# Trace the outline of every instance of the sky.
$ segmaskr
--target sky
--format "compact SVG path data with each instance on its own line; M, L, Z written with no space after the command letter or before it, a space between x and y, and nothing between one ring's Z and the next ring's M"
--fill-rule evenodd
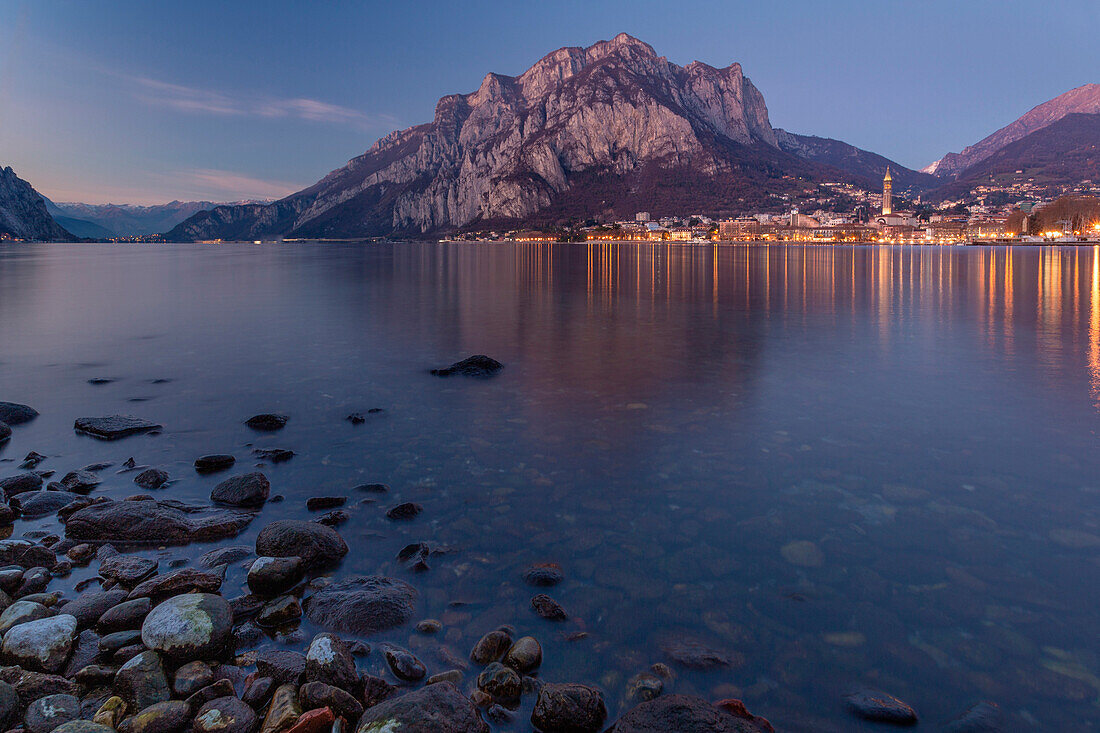
M8 165L53 201L153 204L179 199L224 201L276 198L311 184L391 131L431 120L439 96L475 91L487 71L515 75L559 46L590 44L625 31L650 43L658 53L681 65L697 59L721 68L736 60L765 97L773 126L843 140L916 168L977 141L1038 104L1082 84L1100 81L1100 3L1095 0L812 0L614 2L559 0L552 2L337 2L159 2L119 0L0 0L0 165Z

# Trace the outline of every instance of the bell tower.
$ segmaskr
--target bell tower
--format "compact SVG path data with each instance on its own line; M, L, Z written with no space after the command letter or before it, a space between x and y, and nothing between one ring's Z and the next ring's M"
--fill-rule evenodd
M883 182L882 205L882 215L888 215L892 214L892 177L888 166Z

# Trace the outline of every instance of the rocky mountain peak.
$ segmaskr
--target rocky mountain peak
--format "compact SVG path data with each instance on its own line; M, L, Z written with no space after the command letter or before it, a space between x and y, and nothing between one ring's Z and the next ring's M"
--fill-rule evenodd
M0 234L6 234L16 238L38 240L72 240L72 235L56 223L46 208L45 200L29 183L18 177L11 167L0 167Z

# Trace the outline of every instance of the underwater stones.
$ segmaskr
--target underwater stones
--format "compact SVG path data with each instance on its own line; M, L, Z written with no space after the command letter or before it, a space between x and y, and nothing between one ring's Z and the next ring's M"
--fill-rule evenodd
M281 430L287 423L289 418L285 415L272 413L257 414L245 421L246 426L254 430L264 432L271 432Z
M110 416L78 418L74 424L74 429L78 432L104 440L116 440L129 436L159 430L162 426L139 417L128 415L114 415Z
M663 682L660 677L648 672L643 672L634 676L628 681L627 698L629 701L636 703L652 700L659 696L663 690Z
M195 470L200 473L211 473L231 468L235 463L235 457L228 454L208 454L200 457L194 461Z
M1091 549L1100 548L1100 536L1095 534L1079 530L1068 528L1051 529L1047 536L1057 544L1070 549Z
M42 490L22 493L12 498L10 504L25 518L36 518L56 513L62 508L82 497L78 494L67 491Z
M10 426L17 426L30 421L39 415L36 410L26 405L18 403L0 401L0 421Z
M109 500L87 506L70 515L65 526L66 536L74 540L142 544L185 544L195 541L207 541L232 537L244 529L255 517L251 513L223 510L209 510L169 501L113 501Z
M523 579L529 585L539 587L548 587L556 585L564 579L564 575L560 566L556 563L549 562L547 563L540 563L529 566L523 571Z
M337 532L329 527L317 523L300 520L278 520L270 523L261 530L256 540L256 553L261 556L282 557L300 557L306 568L320 567L334 564L344 557L348 551L347 545Z
M77 618L67 614L62 614L57 616L30 621L12 627L3 635L2 654L5 663L18 665L29 670L54 674L63 668L72 649L77 627Z
M253 733L258 719L252 708L234 696L218 697L206 703L199 708L193 722L192 730L196 733Z
M258 507L263 505L267 500L270 493L270 482L263 473L253 472L227 479L216 485L209 496L212 501L222 504L239 507Z
M308 511L318 511L338 508L344 505L347 501L347 497L341 496L319 496L307 498L306 507Z
M660 648L671 660L689 669L706 670L732 666L741 659L715 649L697 640L683 637L673 637L663 641Z
M602 728L607 713L601 692L595 688L575 683L546 683L540 688L537 700L531 715L531 723L539 730L548 733L598 733Z
M989 701L984 701L974 705L957 718L947 723L944 729L944 733L1001 733L1006 730L1003 713L997 704Z
M680 694L661 695L650 701L640 703L620 717L618 721L608 729L607 733L665 733L672 730L681 733L765 733L773 729L764 719L753 716L752 721L730 713L698 697Z
M554 621L563 621L568 619L568 615L564 609L560 604L547 594L538 594L531 598L531 605L534 611L542 618Z
M280 463L291 459L295 455L294 451L288 449L274 448L258 448L253 450L253 455L263 459L268 460L273 463Z
M245 545L233 545L235 546L222 547L211 550L198 557L197 564L205 568L214 568L221 565L225 565L242 560L253 554L252 547Z
M381 733L400 730L404 733L489 733L489 727L481 718L474 704L450 682L441 682L417 689L412 692L396 697L392 697L367 708L359 722L357 733Z
M361 635L369 635L407 623L414 616L417 593L414 588L403 581L382 576L359 576L328 585L307 598L304 603L306 614L311 621L321 626L335 631Z
M513 668L507 667L498 662L492 662L483 669L477 679L477 688L497 699L512 700L519 698L521 691L521 681L519 673Z
M151 490L159 489L169 482L170 478L168 473L160 469L154 468L150 468L138 474L134 479L134 483L140 487Z
M430 369L430 373L436 376L445 377L456 375L479 378L487 378L497 375L503 368L503 364L485 355L474 355L453 364L446 368Z
M232 631L232 614L228 602L221 596L208 593L188 593L167 599L154 608L146 617L142 625L141 636L143 643L149 648L176 659L214 658L223 654Z
M814 542L803 540L797 540L784 545L779 552L787 562L802 567L812 568L822 566L825 560L824 555Z
M5 423L0 420L0 444L7 442L10 438L12 434L11 428Z
M844 697L846 706L851 713L867 720L905 725L912 725L917 723L917 715L911 706L892 696L882 691L867 689L860 689L851 692Z
M423 507L419 504L412 502L406 502L397 505L389 509L386 513L387 518L397 521L411 520L423 512Z

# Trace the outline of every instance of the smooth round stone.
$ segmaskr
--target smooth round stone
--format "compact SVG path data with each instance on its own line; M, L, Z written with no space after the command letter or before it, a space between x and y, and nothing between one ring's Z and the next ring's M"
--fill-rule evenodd
M403 581L382 576L361 576L330 584L306 599L303 605L309 619L320 626L336 631L360 635L368 635L396 627L408 622L414 616L417 593L413 587Z
M17 600L0 614L0 634L6 634L8 630L17 625L49 617L49 610L43 604L25 600ZM22 570L19 575L22 577Z
M133 629L140 629L144 618L152 608L151 598L144 597L121 603L111 608L102 614L96 623L96 629L99 633L104 634Z
M230 478L218 484L212 491L210 497L212 501L223 504L240 507L255 507L262 506L268 499L270 492L270 482L264 475L258 471Z
M384 652L385 659L394 675L403 681L418 681L426 677L426 668L411 652L395 645L388 645Z
M29 705L24 716L24 727L28 733L48 733L64 723L77 719L81 716L81 708L80 701L77 697L67 694L54 694L36 700Z
M181 665L175 672L172 685L174 693L181 697L187 697L214 681L214 675L209 665L201 661L197 660Z
M300 520L278 520L270 523L261 530L256 539L256 553L261 556L284 557L299 557L307 568L335 564L347 554L348 548L342 537L333 529L316 523Z
M229 696L215 699L204 704L198 711L194 719L192 729L196 733L252 733L257 723L257 716L253 709L236 697Z
M8 664L14 663L29 670L50 673L56 673L62 669L72 649L77 627L77 619L73 616L66 614L32 621L15 626L8 630L3 639L2 656Z
M543 654L541 646L535 638L530 636L519 638L506 653L503 661L504 665L514 669L523 674L527 674L541 665Z
M287 591L295 585L303 578L304 568L301 558L295 556L287 557L277 557L263 556L256 559L249 568L247 579L248 586L255 593L262 596L272 596Z
M193 660L217 657L224 651L232 631L232 612L228 603L222 596L208 593L188 593L167 599L154 608L146 617L142 625L142 641L148 648L159 651L173 658Z
M117 693L125 700L131 709L141 710L151 705L170 699L171 693L160 657L155 651L144 651L135 655L119 668L115 678L114 686Z
M231 468L235 463L235 457L228 454L209 454L201 457L195 460L194 464L195 470L201 473L210 473Z
M28 422L38 416L39 414L35 409L21 403L4 402L0 401L0 421L10 426L19 425Z
M258 414L248 419L245 424L254 430L267 432L280 430L284 427L288 421L288 417L281 414Z
M471 652L470 659L477 664L484 665L500 660L508 650L512 643L511 637L505 631L495 630L484 635L475 645Z

